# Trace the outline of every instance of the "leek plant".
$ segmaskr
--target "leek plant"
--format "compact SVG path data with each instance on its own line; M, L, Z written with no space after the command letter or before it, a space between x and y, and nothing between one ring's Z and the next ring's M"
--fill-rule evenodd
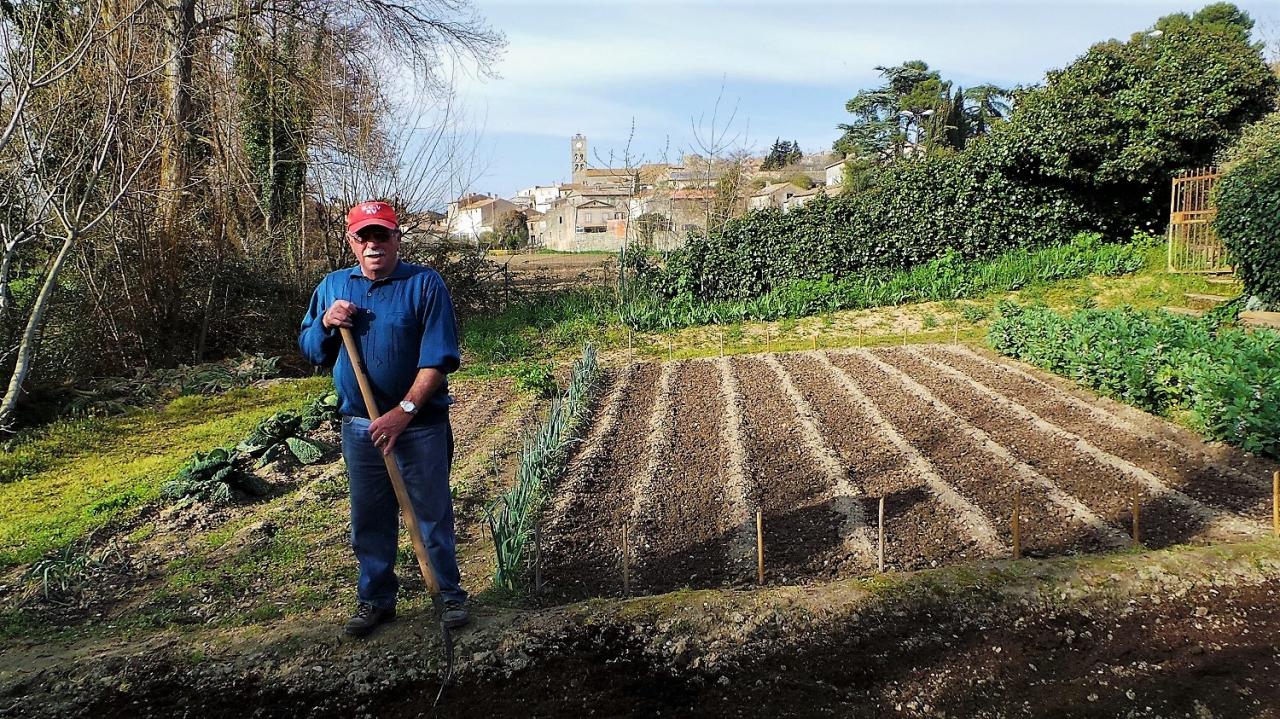
M538 512L567 462L569 447L576 439L584 423L592 396L599 383L599 371L596 348L587 343L580 358L575 361L567 389L552 400L547 416L539 426L527 432L523 436L514 485L485 508L496 553L495 587L517 591L524 576L528 547Z

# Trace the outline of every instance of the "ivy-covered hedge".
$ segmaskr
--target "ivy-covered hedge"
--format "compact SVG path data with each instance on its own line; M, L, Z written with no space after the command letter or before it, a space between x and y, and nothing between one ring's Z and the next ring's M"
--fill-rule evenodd
M1267 151L1258 152L1256 157L1235 167L1222 178L1216 190L1217 215L1215 229L1229 251L1237 274L1244 285L1247 294L1256 295L1269 306L1280 307L1280 138Z
M1141 312L1126 308L1106 310L1080 310L1067 317L1044 307L1025 307L1004 303L988 337L994 350L1070 378L1092 389L1147 410L1168 415L1184 411L1193 426L1210 438L1224 441L1258 453L1280 458L1280 334L1266 330L1250 332L1217 326L1212 320L1187 318L1160 312Z
M754 297L790 280L813 280L874 270L894 270L912 267L953 251L965 259L984 258L1013 248L1064 243L1079 231L1099 225L1068 193L1050 186L1012 182L994 165L975 153L905 162L878 171L871 190L829 198L822 196L794 211L764 210L731 221L710 236L692 236L687 247L672 257L663 289L669 295L687 294L702 299L724 300Z
M671 300L651 293L632 293L620 311L624 323L636 330L662 330L695 325L777 320L834 311L898 305L913 302L955 300L1020 289L1035 284L1093 275L1118 276L1142 269L1156 238L1138 234L1127 244L1104 243L1098 233L1079 233L1069 244L1032 250L1020 249L1007 252L989 260L977 262L966 261L953 249L938 258L906 270L865 272L839 279L790 280L757 297L741 300L701 301L685 293Z

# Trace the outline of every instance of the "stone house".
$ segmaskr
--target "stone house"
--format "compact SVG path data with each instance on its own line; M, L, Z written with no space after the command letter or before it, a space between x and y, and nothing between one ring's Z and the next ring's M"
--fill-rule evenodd
M781 208L796 194L804 191L801 187L789 182L784 183L775 183L766 185L748 198L748 210L759 210L769 208Z

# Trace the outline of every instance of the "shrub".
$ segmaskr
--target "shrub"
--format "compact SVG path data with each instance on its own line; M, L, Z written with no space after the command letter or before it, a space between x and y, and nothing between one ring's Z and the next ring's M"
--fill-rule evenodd
M1226 441L1253 452L1280 457L1280 439L1274 429L1280 425L1280 334L1265 330L1251 332L1216 326L1215 322L1160 313L1139 312L1131 309L1082 310L1066 317L1044 307L1024 307L1002 302L999 317L990 328L989 339L995 350L1070 378L1083 385L1141 408L1165 414L1185 411L1192 425L1210 438Z
M1276 141L1270 153L1263 153L1237 166L1220 180L1216 189L1216 204L1219 211L1214 226L1232 258L1236 272L1248 293L1256 295L1267 305L1280 305L1280 244L1277 240L1277 221L1280 216L1280 141Z
M1168 206L1168 177L1178 169L1210 164L1215 153L1232 141L1242 128L1272 110L1277 84L1258 47L1247 42L1252 20L1231 6L1224 3L1191 16L1170 15L1156 23L1163 35L1155 38L1140 32L1127 42L1112 40L1096 44L1064 70L1049 72L1045 85L1020 94L1012 119L992 132L990 145L997 162L1014 174L1035 181L1046 179L1070 184L1120 223L1147 226L1162 220Z

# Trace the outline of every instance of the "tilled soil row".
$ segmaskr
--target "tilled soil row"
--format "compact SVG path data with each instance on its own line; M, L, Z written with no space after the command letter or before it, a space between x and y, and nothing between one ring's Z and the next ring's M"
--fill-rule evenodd
M1270 511L1270 475L1259 475L1249 480L1237 473L1230 473L1214 467L1205 457L1179 450L1175 444L1154 442L1131 431L1125 431L1103 421L1078 405L1067 400L1062 393L1020 378L965 356L931 348L921 353L958 369L982 384L1011 398L1058 426L1088 438L1098 447L1148 470L1159 477L1167 484L1202 502L1227 508L1257 519L1268 519Z
M1106 546L1094 532L1072 521L1064 510L1052 503L1043 487L1025 484L1010 466L993 461L993 456L955 424L945 421L935 404L914 395L895 377L882 369L861 353L831 353L831 361L848 372L894 425L937 469L938 473L962 495L982 510L1004 544L1012 543L1011 526L1015 487L1020 491L1022 525L1036 529L1022 534L1023 552L1034 557L1085 551L1096 551ZM911 375L923 381L914 371Z
M466 450L500 418L506 409L511 396L505 383L495 382L459 389L449 413L455 441L455 457L465 457Z
M712 360L681 361L672 367L671 393L668 441L659 446L652 477L639 496L635 520L637 541L634 549L636 564L636 591L661 592L684 586L703 587L718 586L730 580L730 544L737 527L729 526L723 470L729 450L724 440L725 420L719 369Z
M830 578L844 558L839 530L845 519L834 505L834 488L806 450L796 409L783 392L773 370L762 358L742 357L733 359L732 366L742 394L746 398L743 424L750 492L749 504L763 511L770 577L786 582L818 576Z
M543 558L544 591L547 598L562 601L609 594L621 594L620 566L620 527L628 520L632 505L633 488L639 474L647 466L650 449L648 428L657 394L661 366L653 362L636 365L631 372L627 388L620 398L622 403L614 433L602 439L601 450L588 459L587 466L574 468L583 473L583 481L575 487L575 495L564 504L563 514L548 519L556 530L548 535Z
M916 569L981 557L982 553L967 533L953 522L951 513L934 496L920 477L911 472L905 459L876 429L870 419L847 400L823 365L812 355L795 353L778 356L798 389L812 408L823 432L846 464L851 481L861 489L863 513L871 524L877 520L879 497L885 499L885 568L898 569Z
M1026 409L1006 396L1003 403L986 394L962 376L946 371L949 365L934 365L909 349L882 350L881 356L920 380L974 424L981 427L1023 461L1037 468L1097 513L1125 528L1132 524L1131 506L1135 488L1141 493L1142 539L1152 547L1193 540L1206 533L1213 536L1239 535L1247 523L1217 502L1205 503L1196 498L1182 495L1144 468L1095 447L1092 436L1079 438L1085 443L1067 441L1069 431L1041 416L1042 424L1030 423Z
M1127 426L1127 431L1134 432L1159 444L1170 445L1173 452L1218 465L1225 472L1245 481L1257 481L1258 477L1267 478L1280 468L1280 462L1248 453L1221 442L1207 442L1192 431L1130 405L1095 394L1067 378L1048 373L1032 365L997 354L989 350L961 345L936 345L929 348L970 358L1005 373L1016 375L1023 381L1034 385L1046 387L1073 404L1089 406L1095 412L1109 416L1108 423L1119 423Z

